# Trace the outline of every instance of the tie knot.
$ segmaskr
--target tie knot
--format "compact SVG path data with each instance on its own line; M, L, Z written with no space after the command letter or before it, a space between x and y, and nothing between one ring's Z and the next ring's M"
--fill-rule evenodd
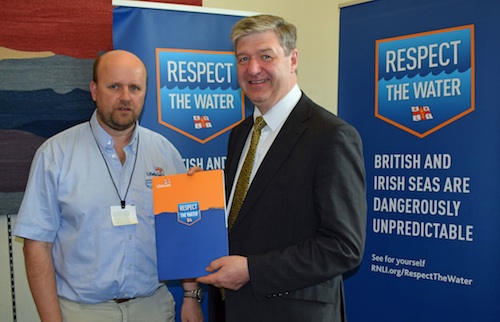
M255 119L255 123L254 125L255 131L261 131L264 126L265 128L266 124L266 123L262 116L260 116Z

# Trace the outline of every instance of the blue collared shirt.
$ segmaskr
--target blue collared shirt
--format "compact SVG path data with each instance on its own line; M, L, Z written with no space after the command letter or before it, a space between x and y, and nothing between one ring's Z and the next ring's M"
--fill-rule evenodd
M90 121L77 125L50 138L41 145L34 157L27 186L17 219L14 234L20 237L47 242L53 242L53 253L58 295L70 300L83 303L97 303L116 298L130 298L150 295L162 284L158 282L151 180L153 176L181 173L186 171L179 152L166 138L137 124L130 143L124 148L127 161L122 165L114 148L113 138L98 124L95 111ZM138 224L119 226L112 226L110 206L119 206L126 193L130 181L130 187L125 199L127 205L136 205ZM103 155L109 167L108 172Z

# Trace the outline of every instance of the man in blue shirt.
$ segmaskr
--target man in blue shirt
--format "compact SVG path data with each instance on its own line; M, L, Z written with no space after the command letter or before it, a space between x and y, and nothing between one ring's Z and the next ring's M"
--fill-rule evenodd
M175 303L166 286L158 281L151 182L153 176L181 173L186 171L179 152L166 138L139 125L138 120L143 108L146 91L147 72L144 63L130 52L115 50L107 53L97 59L94 65L94 77L89 86L96 108L89 122L79 124L48 139L37 151L33 160L24 198L20 208L14 234L25 239L24 250L28 279L41 321L175 321ZM183 321L202 321L203 317L198 300L187 297L183 302L181 313ZM182 281L185 291L197 290L196 281Z

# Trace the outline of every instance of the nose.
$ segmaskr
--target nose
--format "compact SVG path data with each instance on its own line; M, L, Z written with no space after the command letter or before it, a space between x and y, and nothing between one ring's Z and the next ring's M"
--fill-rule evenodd
M260 73L261 69L259 61L256 59L250 59L247 66L247 72L251 75L256 75Z
M122 88L121 95L121 99L125 101L129 101L130 99L130 92L128 88L127 87L123 87L125 88Z

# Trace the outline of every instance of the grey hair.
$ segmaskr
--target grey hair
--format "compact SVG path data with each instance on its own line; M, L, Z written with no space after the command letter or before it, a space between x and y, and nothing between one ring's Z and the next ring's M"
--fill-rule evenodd
M297 34L296 28L293 24L289 23L280 17L272 15L258 15L254 16L246 17L240 20L233 26L230 37L235 51L239 39L250 34L273 31L277 36L286 56L290 54L292 50L296 48Z

